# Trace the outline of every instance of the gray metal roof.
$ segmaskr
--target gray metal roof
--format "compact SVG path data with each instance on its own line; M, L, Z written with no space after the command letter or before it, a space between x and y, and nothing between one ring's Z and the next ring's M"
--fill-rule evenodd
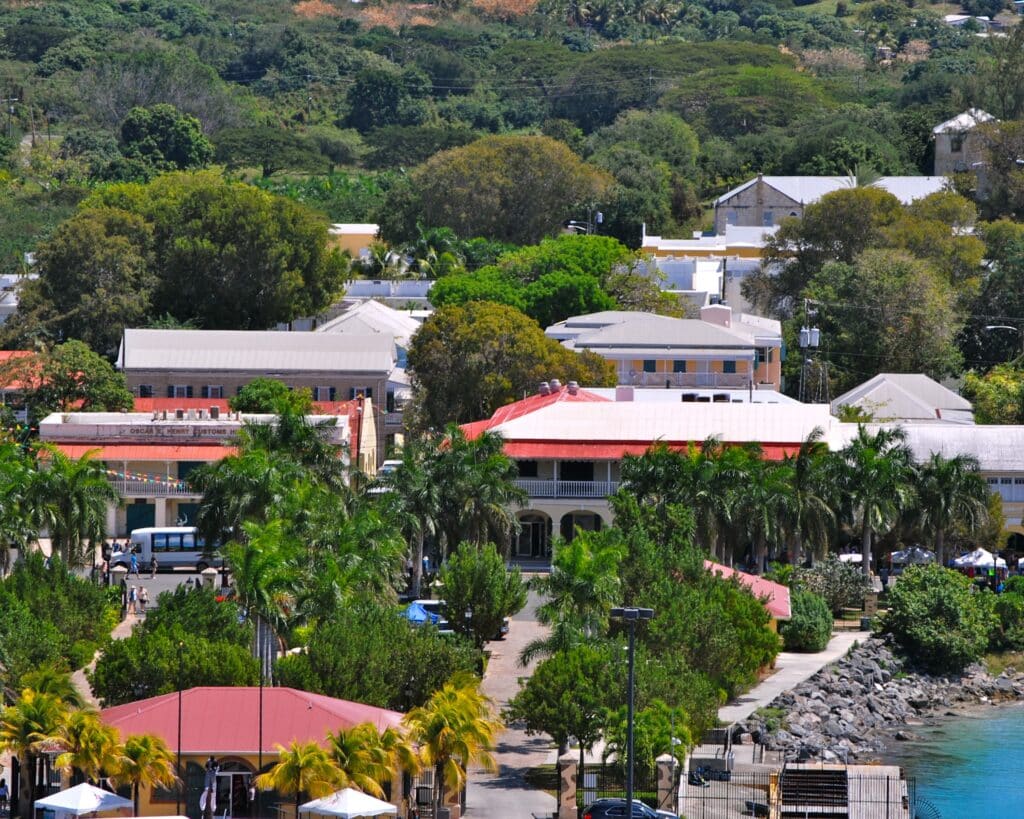
M390 334L341 334L300 332L125 329L118 360L119 367L126 371L162 371L241 372L266 374L311 372L322 373L389 373L395 364L395 342Z
M950 421L973 424L972 406L970 402L927 376L919 373L882 373L855 387L832 401L833 412L837 412L842 405L856 406L870 412L877 421L893 420Z
M663 351L679 348L722 348L751 349L755 343L748 333L738 333L707 321L696 319L681 319L640 312L608 311L603 313L574 317L548 328L546 333L553 338L571 339L573 348L609 351L612 347L621 350L644 348L649 352L659 349Z

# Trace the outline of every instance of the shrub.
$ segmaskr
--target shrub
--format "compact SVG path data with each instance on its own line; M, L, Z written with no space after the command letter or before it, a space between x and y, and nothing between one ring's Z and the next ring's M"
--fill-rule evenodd
M992 640L992 647L998 650L1024 650L1024 595L1013 593L1003 593L995 598L994 608L999 624Z
M1004 594L1012 594L1012 595L1024 597L1024 576L1020 575L1016 575L1006 579L1004 586Z
M797 590L792 593L791 600L792 615L790 620L781 624L780 631L786 650L800 652L821 652L827 645L831 636L833 624L832 614L827 603L820 595L804 590Z
M911 661L933 673L956 673L980 658L988 646L990 635L997 631L999 625L993 609L992 596L987 592L972 592L970 580L958 573L936 565L908 567L889 594L889 610L879 621L879 631L890 636Z
M859 605L870 588L859 567L853 564L844 563L833 555L811 569L799 570L796 574L795 586L801 587L822 597L834 615L840 614L844 608L853 605Z

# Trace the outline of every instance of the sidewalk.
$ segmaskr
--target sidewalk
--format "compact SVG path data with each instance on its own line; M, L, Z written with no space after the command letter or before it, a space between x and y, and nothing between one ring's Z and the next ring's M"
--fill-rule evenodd
M92 671L101 652L97 652L90 663L85 667L75 670L71 676L72 681L82 696L85 703L99 710L100 706L91 689L86 677L86 670ZM130 635L134 627L142 618L137 615L128 614L125 619L116 625L111 634L112 639L117 640L124 639Z
M778 655L774 673L750 690L718 710L720 724L728 725L746 718L759 708L767 706L779 695L811 677L824 667L845 655L855 642L862 642L869 637L869 632L836 632L824 651L814 654L783 652Z

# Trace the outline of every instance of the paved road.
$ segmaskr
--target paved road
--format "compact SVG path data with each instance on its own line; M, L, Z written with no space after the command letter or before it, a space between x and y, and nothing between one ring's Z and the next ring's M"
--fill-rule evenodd
M556 799L545 792L529 788L522 776L527 769L545 763L553 747L547 736L529 736L520 728L510 727L501 735L494 757L499 766L499 772L494 774L470 768L465 817L496 819L529 819L534 813L551 815L556 807ZM519 679L531 675L534 665L524 669L518 663L518 657L523 647L535 638L544 634L545 628L536 622L535 612L539 601L536 595L531 593L526 607L514 617L506 640L488 644L492 654L481 688L502 708L519 691Z

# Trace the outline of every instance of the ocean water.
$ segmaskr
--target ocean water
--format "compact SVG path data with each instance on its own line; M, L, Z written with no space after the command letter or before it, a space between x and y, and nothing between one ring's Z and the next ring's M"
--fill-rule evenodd
M1024 705L1008 705L982 709L967 716L944 717L935 725L908 729L921 738L921 742L891 743L887 761L902 765L909 776L916 778L917 794L935 807L942 819L1024 819ZM922 809L920 819L928 819L932 814Z

